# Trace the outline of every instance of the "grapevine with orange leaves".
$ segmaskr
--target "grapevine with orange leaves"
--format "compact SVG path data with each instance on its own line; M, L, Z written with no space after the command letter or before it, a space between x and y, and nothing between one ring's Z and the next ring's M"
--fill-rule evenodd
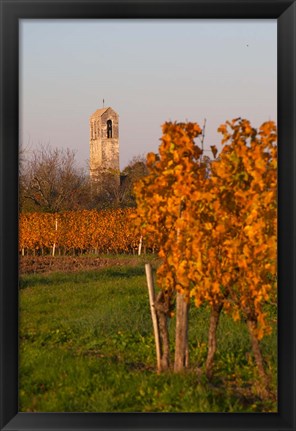
M242 318L248 322L252 336L259 340L271 331L267 321L264 306L271 296L275 297L277 218L276 192L277 188L277 136L275 124L271 122L264 123L257 132L247 120L236 119L223 125L218 129L223 135L223 149L217 158L217 147L211 147L215 159L209 163L194 140L202 131L196 123L165 123L158 154L150 153L146 159L150 174L136 184L137 212L135 223L143 236L156 238L162 263L157 272L159 285L171 298L179 291L189 301L192 297L197 307L206 302L217 315L223 307L236 320Z
M130 220L130 215L135 211L132 209L120 209L100 211L90 210L74 211L54 214L44 213L21 213L19 224L19 248L30 252L43 250L45 254L55 244L56 248L65 253L76 251L81 252L110 253L131 253L137 249L140 237L136 235L132 228Z

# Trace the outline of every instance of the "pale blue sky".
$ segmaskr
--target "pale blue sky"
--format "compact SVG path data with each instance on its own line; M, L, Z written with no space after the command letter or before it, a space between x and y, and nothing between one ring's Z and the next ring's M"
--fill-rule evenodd
M89 117L96 109L101 108L104 97L106 106L111 106L120 115L120 164L122 169L136 155L157 151L161 134L161 124L167 120L178 121L195 121L202 125L205 117L207 119L205 147L219 143L220 137L216 130L223 121L240 116L249 119L256 128L267 119L277 120L277 31L276 20L22 20L20 27L20 133L21 143L29 151L43 144L75 150L77 161L85 168L89 155Z

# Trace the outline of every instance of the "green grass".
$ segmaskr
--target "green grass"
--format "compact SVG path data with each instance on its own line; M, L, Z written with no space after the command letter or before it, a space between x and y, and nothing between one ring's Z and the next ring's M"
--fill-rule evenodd
M155 351L143 262L139 260L139 266L128 267L116 266L97 271L67 274L57 273L46 275L25 275L20 280L20 411L27 412L222 412L268 412L277 410L276 399L276 330L261 343L272 390L269 398L261 399L256 372L246 328L243 323L234 323L227 315L222 315L218 333L218 348L215 366L215 376L210 383L203 373L207 349L208 309L191 307L189 339L191 369L179 375L170 372L159 375L155 374ZM170 334L173 342L175 322L173 318L170 322Z

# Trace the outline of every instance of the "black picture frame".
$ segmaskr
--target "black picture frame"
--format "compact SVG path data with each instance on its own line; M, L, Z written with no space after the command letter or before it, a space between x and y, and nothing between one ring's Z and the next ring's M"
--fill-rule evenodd
M295 214L295 196L296 178L295 174L296 116L295 104L296 100L296 1L286 0L163 0L156 1L126 0L47 0L0 0L1 6L1 143L0 150L1 178L0 182L1 192L1 251L0 276L1 298L0 302L1 330L0 348L1 358L0 418L1 430L124 430L212 430L216 429L247 430L296 430L295 409L295 348L296 344L295 333ZM19 70L19 20L26 18L34 19L141 18L163 19L167 18L232 19L277 19L278 27L278 114L279 150L279 174L278 193L279 215L278 233L279 295L278 352L279 356L278 413L234 414L206 413L200 414L172 413L162 414L146 413L18 413L18 194L18 128L19 114L18 110Z

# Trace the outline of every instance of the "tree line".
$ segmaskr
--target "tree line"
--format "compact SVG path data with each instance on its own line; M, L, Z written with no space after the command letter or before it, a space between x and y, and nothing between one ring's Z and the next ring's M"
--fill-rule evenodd
M103 181L98 188L91 182L88 171L78 166L75 156L75 152L69 149L55 148L47 145L30 152L32 156L28 157L29 151L23 150L20 154L19 181L19 206L21 212L43 212L56 213L66 211L88 210L97 209L135 207L135 197L133 191L133 186L136 181L147 173L146 160L141 156L135 156L121 172L112 172L105 174ZM112 181L114 175L120 178L120 183Z

